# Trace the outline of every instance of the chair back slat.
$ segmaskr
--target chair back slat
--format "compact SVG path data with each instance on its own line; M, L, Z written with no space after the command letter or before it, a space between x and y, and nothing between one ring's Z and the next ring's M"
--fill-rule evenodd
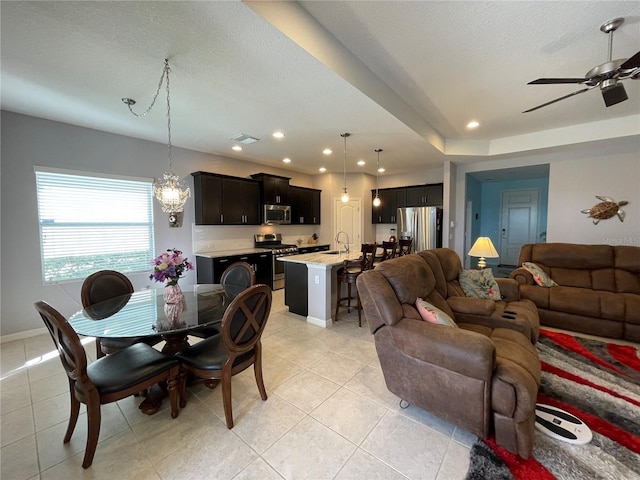
M260 284L249 287L236 296L226 310L221 325L223 339L229 351L237 354L251 350L259 340L265 327L270 312L272 300L271 289L266 285Z
M76 382L86 377L87 357L79 338L64 316L44 301L35 302L35 307L43 320L59 353L61 362L69 378Z

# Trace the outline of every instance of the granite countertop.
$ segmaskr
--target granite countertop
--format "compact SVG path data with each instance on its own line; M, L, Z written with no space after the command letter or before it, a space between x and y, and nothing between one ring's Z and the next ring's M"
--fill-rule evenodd
M226 250L221 250L206 252L199 252L194 255L204 257L211 258L216 258L232 256L239 255L244 255L260 253L267 253L272 251L270 249L258 248L245 247L245 248L232 249Z
M306 254L286 256L277 258L279 261L296 263L325 265L330 266L339 265L343 264L344 260L355 260L359 259L361 255L361 251L351 251L348 255L341 251L338 253L328 253L331 252L338 252L335 250L332 251L316 252Z

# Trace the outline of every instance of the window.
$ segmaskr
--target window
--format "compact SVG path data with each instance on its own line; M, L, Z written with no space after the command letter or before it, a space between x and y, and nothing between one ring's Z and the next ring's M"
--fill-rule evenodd
M154 246L152 181L130 180L111 177L100 177L38 169L36 173L37 194L43 279L45 284L83 279L97 270L110 269L126 273L148 271L153 257Z

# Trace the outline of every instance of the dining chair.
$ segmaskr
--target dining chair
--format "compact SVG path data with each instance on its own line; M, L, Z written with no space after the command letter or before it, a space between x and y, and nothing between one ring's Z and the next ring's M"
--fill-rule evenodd
M395 257L396 254L397 242L393 241L383 241L382 246L383 252L380 261L384 261Z
M228 296L233 297L251 286L256 285L256 275L252 266L246 262L241 261L230 264L223 272L220 281ZM188 334L199 338L208 338L220 333L218 325L195 328Z
M133 286L130 280L122 273L112 270L100 270L88 276L84 281L81 288L81 300L83 308L120 296L135 292ZM158 335L156 336L144 337L122 338L115 339L111 338L96 338L96 357L100 358L108 354L113 353L136 343L143 342L149 345L154 345L158 343L163 339Z
M231 378L253 364L255 378L260 395L263 401L267 400L267 394L264 386L262 370L262 352L261 337L270 313L272 298L271 287L259 283L244 290L232 300L223 317L220 334L211 337L200 342L177 354L176 357L180 360L182 369L180 389L180 407L186 406L186 381L187 373L204 380L215 380L221 382L226 425L230 430L234 426L232 410Z
M334 321L338 321L339 312L340 308L347 308L347 313L351 313L351 302L354 298L352 294L352 285L356 290L355 299L357 303L356 306L358 313L358 323L361 328L361 306L359 296L357 292L356 281L357 277L364 271L374 268L375 253L378 247L375 242L370 244L362 244L361 249L362 256L356 261L345 260L342 267L336 271L337 297L336 307ZM342 297L342 285L347 283L347 297Z
M407 255L411 253L412 243L413 239L402 239L398 241L398 247L397 256L402 256Z
M164 355L145 343L137 343L88 364L86 353L77 334L64 316L44 301L34 303L47 328L58 351L60 359L68 377L71 404L69 422L63 442L69 443L79 416L81 402L86 405L88 428L84 459L82 465L84 469L91 466L97 446L101 424L101 405L114 402L134 394L162 381L166 381L171 404L171 416L175 419L178 415L178 404L180 365L175 357Z

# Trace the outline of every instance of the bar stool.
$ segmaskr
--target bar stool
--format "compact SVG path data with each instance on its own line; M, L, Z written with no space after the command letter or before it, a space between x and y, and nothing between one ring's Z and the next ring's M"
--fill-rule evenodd
M337 300L334 321L338 321L339 308L347 308L347 313L351 313L351 300L355 298L352 295L352 284L356 291L355 299L357 303L356 307L358 311L358 319L359 327L361 327L361 309L360 299L357 292L356 281L357 277L364 271L372 269L377 247L377 244L362 244L361 250L362 254L361 258L357 261L353 261L345 260L343 266L337 272ZM343 283L347 283L347 296L342 298L342 287Z
M383 253L380 261L384 261L395 257L396 255L397 242L393 241L383 241L382 244Z
M399 240L397 256L401 256L410 254L411 252L412 243L412 239L403 239Z

